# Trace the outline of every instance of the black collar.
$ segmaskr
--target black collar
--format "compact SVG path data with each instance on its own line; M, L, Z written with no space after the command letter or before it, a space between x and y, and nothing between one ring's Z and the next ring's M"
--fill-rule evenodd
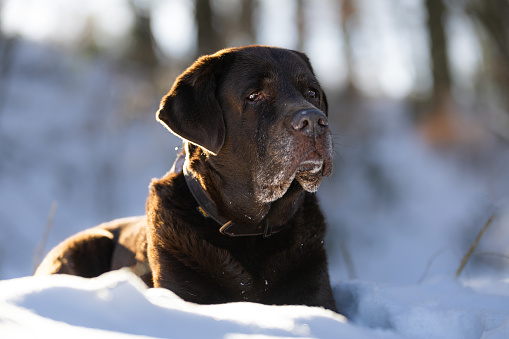
M222 234L233 237L244 236L254 236L261 235L267 237L282 230L285 225L274 227L265 222L265 228L261 225L248 226L242 224L238 224L219 215L217 208L213 200L209 196L200 183L194 174L188 172L187 163L182 163L182 168L187 185L196 201L198 204L197 210L206 218L211 218L221 226L219 230ZM179 170L176 167L174 170ZM176 164L179 160L177 158Z

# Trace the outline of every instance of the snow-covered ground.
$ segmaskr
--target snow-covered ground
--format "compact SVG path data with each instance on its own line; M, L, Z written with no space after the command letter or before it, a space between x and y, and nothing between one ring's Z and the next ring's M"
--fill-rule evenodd
M333 289L343 317L321 309L298 306L268 306L244 303L208 306L198 306L184 302L167 290L146 289L135 276L126 271L113 272L92 280L66 276L30 277L39 244L43 236L52 202L58 203L44 252L71 234L112 218L142 214L149 178L163 175L173 160L179 141L154 121L156 105L144 115L125 117L124 102L133 100L143 87L132 73L117 69L109 62L69 58L40 46L22 43L16 47L16 57L7 78L0 79L0 158L0 299L0 338L36 338L51 333L53 337L164 338L274 338L509 338L509 178L509 151L484 140L482 156L459 162L438 154L427 147L404 119L404 105L383 102L367 109L363 127L353 124L348 132L336 125L337 156L335 174L322 185L319 196L330 226L327 244ZM487 220L494 214L494 218L459 278L454 275L462 258Z
M201 306L185 302L166 289L146 289L141 281L127 269L108 273L92 280L70 276L26 277L0 282L0 334L2 338L38 338L50 333L55 338L182 338L361 338L445 338L450 339L509 338L509 281L495 283L479 281L470 286L448 279L440 279L420 285L388 285L358 281L339 283L333 287L338 303L344 303L350 320L333 312L319 308L300 306L271 306L249 303L237 303Z

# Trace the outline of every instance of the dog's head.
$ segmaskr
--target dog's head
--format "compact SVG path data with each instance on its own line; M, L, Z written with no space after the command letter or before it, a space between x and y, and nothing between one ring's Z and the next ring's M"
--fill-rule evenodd
M163 98L157 117L168 129L181 138L201 148L215 172L244 186L244 194L252 193L251 197L260 203L269 203L281 198L295 181L306 191L313 192L317 190L323 176L329 175L332 170L333 143L328 125L326 97L317 80L307 57L299 52L271 47L252 46L223 50L213 55L201 57L178 78L169 93Z

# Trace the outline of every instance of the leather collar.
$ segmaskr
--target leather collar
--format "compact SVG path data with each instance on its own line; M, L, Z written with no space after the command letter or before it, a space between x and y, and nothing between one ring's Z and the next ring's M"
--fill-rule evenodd
M176 173L183 172L187 185L198 205L197 210L203 217L212 219L221 226L219 230L221 234L233 237L246 236L254 236L263 235L264 237L268 237L282 230L286 226L284 225L273 227L266 222L264 226L260 225L249 226L235 223L233 221L223 217L218 213L217 208L214 202L203 188L199 181L193 173L189 173L187 166L187 162L183 160L184 154L182 153L176 161L172 170Z

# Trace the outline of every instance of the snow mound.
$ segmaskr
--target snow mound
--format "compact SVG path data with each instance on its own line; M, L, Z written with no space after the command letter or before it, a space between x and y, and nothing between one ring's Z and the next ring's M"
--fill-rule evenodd
M236 303L217 305L197 305L183 301L170 291L163 289L147 289L139 279L128 270L120 270L91 279L62 275L19 278L0 282L0 332L2 338L37 338L43 333L50 333L55 338L80 338L85 337L108 338L244 338L248 336L256 338L333 338L339 335L350 338L397 338L397 336L378 330L365 329L348 323L344 317L320 308L300 306L270 306L251 303Z
M477 281L475 289L465 286L457 281L447 278L428 282L418 285L383 285L358 281L348 282L335 286L335 291L336 300L342 311L352 322L360 326L391 330L402 335L406 338L445 338L449 339L490 338L509 338L509 280L497 282Z
M500 281L495 284L484 281L473 282L468 286L448 279L417 285L384 285L359 281L340 283L333 287L340 308L349 319L322 308L299 306L270 306L251 303L235 303L216 305L197 305L183 301L170 291L163 289L148 289L139 278L127 270L119 270L91 279L62 275L17 278L0 282L0 333L2 338L33 338L50 333L55 338L164 338L350 338L487 338L509 338L509 281Z

